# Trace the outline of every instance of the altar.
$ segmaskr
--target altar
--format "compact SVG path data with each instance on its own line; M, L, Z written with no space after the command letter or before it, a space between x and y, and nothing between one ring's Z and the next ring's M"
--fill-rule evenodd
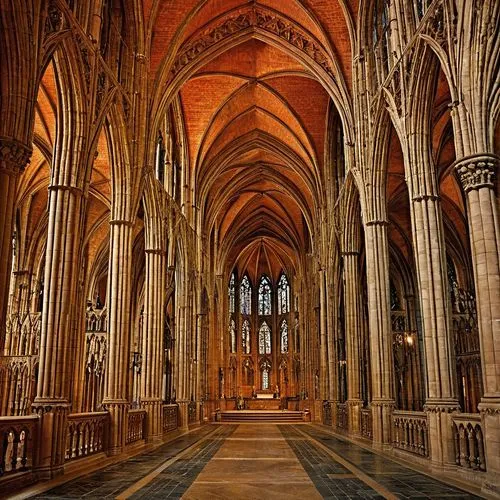
M257 395L257 398L248 399L245 401L247 410L277 410L281 409L281 399L269 398L266 397L260 398Z

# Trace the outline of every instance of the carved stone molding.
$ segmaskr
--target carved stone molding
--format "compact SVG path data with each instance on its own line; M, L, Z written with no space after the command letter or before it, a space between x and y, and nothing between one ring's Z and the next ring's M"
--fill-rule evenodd
M493 188L496 171L500 162L500 158L494 155L475 155L466 157L459 160L454 165L464 189L467 192L473 189L479 189L483 187Z
M207 28L203 33L186 41L180 48L171 70L171 77L176 75L193 60L206 51L225 39L245 30L257 30L266 31L286 41L304 53L331 75L335 74L334 68L326 51L319 42L299 28L291 21L275 12L261 8L252 7L244 10L238 10L222 20L215 26Z
M20 174L24 169L29 160L32 153L32 150L23 144L13 139L0 137L0 173L6 173L14 176Z
M430 400L425 403L423 410L427 413L452 413L460 411L460 406L456 400L447 400L437 399L434 401Z

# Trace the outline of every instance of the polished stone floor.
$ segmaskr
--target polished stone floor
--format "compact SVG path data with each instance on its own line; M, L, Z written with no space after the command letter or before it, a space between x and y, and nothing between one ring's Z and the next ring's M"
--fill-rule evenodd
M300 424L234 424L204 426L154 450L54 487L42 487L33 498L47 499L102 498L162 499L167 498L206 499L265 499L376 498L450 498L461 499L477 497L406 467L394 461L337 437L319 426Z

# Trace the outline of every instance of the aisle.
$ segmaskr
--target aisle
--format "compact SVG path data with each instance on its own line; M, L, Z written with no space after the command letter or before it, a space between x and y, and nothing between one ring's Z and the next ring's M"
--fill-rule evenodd
M199 475L183 498L191 500L216 498L229 499L256 499L260 498L271 499L304 499L313 500L322 498L292 449L276 425L269 424L245 425L239 426L225 442Z
M236 499L300 499L313 500L321 498L368 498L407 499L477 498L460 489L444 483L334 435L327 429L321 426L306 424L222 424L203 426L154 449L97 471L61 484L62 478L32 487L30 494L42 499L147 499L184 498L189 500ZM21 493L16 498L28 498L27 492Z

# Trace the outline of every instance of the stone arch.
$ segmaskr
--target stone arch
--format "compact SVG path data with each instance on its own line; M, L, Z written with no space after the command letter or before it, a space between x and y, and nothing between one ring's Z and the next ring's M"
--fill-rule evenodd
M153 107L159 110L153 122L157 123L161 118L163 111L181 87L197 69L227 50L253 38L274 46L290 55L306 67L320 82L334 101L340 113L346 137L352 142L353 121L351 100L339 68L328 52L308 31L291 20L266 7L260 5L228 12L226 17L217 18L217 26L208 29L200 30L181 46L176 59L170 62L170 66L165 65L157 79L157 88L168 88L167 92L156 95L153 100ZM148 151L151 151L155 137L148 137Z

